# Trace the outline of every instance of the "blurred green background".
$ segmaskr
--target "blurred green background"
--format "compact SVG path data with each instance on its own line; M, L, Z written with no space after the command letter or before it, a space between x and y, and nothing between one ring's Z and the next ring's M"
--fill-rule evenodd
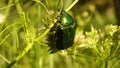
M77 28L75 37L74 44L73 46L65 50L52 54L50 54L49 50L48 52L49 48L46 43L46 35L42 40L38 40L43 43L39 43L35 42L32 47L16 64L11 67L14 68L120 68L120 57L119 53L120 53L119 47L120 43L119 41L120 35L119 26L118 26L120 22L116 21L119 20L116 15L117 15L115 7L116 4L111 0L79 0L72 8L68 13L74 18L74 20L77 24ZM27 45L27 34L29 35L30 39L33 39L37 37L42 34L50 23L50 20L53 20L54 13L59 10L60 10L61 4L58 0L0 0L0 68L6 68L10 62L12 62L17 56L21 54L21 53ZM21 6L24 13L26 13L26 19L20 17L20 12L21 10L16 8L16 4L17 4L21 2ZM67 9L74 0L63 0L63 10ZM48 11L49 9L49 13L48 15L42 3L43 4L47 7ZM26 20L27 20L27 27L23 25L25 21ZM56 5L60 4L60 6ZM41 2L42 4L39 3Z

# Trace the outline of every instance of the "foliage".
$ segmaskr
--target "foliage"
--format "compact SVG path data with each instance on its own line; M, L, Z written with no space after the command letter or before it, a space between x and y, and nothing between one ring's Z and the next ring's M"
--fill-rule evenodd
M86 3L82 4L80 3L83 1L79 0L77 3L68 13L74 17L74 19L77 24L77 28L73 46L65 50L62 50L57 52L53 54L50 53L48 45L46 43L49 41L46 41L46 37L50 30L53 26L56 21L56 17L58 13L58 10L66 10L70 5L70 4L74 1L70 0L63 1L63 6L61 2L61 0L31 0L1 0L0 3L0 55L0 68L11 68L9 67L18 68L119 68L120 66L120 50L119 52L120 46L120 27L116 25L116 19L113 10L114 10L112 5L112 8L106 8L108 9L103 11L105 12L99 11L96 7L96 3L91 3L90 1L86 1ZM110 2L109 0L107 1Z

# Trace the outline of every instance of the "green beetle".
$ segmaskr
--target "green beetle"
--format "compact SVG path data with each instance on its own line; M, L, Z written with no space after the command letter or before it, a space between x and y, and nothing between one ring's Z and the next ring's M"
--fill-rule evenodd
M62 10L60 17L60 21L58 20L57 22L51 30L48 37L49 44L51 48L50 50L52 50L52 52L55 52L59 50L63 50L68 48L73 45L75 34L76 28L76 24L73 19L67 12L63 11Z
M76 24L73 19L69 14L64 11L62 11L60 19L62 21L58 22L61 24L57 27L57 30L55 34L56 42L56 48L60 50L66 49L73 45L75 35L76 25Z

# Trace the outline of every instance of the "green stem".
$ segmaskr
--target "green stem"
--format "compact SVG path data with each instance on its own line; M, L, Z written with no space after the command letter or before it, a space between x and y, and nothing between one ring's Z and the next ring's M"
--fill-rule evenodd
M54 25L54 23L51 23L45 31L45 32L35 39L35 41L37 41L41 39L46 35L47 35L47 34Z
M102 65L101 64L100 68L108 68L108 60L107 59L103 59L101 63Z
M32 48L33 42L28 41L28 44L25 48L22 53L17 56L7 67L8 68L10 68L18 61L31 49ZM20 0L14 0L14 3L19 2L16 4L16 8L19 14L20 14L20 18L22 18L26 24L26 21L27 23L24 12L21 6L22 6L20 2Z
M18 61L31 49L33 44L35 43L33 42L28 42L28 44L25 48L22 53L17 56L19 57L17 57L9 64L7 68L10 68L11 67ZM36 41L41 40L46 34L47 36L47 34L54 25L52 22L49 27L49 28L46 29L44 33L42 33L39 37L34 40Z
M0 57L5 61L8 63L10 63L10 61L5 58L5 57L0 54Z
M108 60L105 60L104 67L104 68L108 68Z
M22 15L23 15L24 12L22 6L21 2L20 1L22 0L14 0L14 3L16 3L16 8L19 14Z
M7 8L5 11L5 17L6 15L5 20L5 22L9 14L11 7L12 6L8 7ZM8 5L12 5L13 1L14 0L9 0L8 3Z
M48 8L41 2L37 0L32 0L38 3L43 6L47 13L49 13L48 10Z
M80 0L74 0L74 1L65 11L67 12Z
M17 56L8 66L7 68L10 68L23 57L28 51L32 48L33 42L29 42L27 46L25 48L22 53Z
M25 48L22 52L23 53L21 53L9 64L7 68L10 68L11 67L23 57L32 47L34 43L34 41L31 41L29 37L28 37L29 35L29 33L27 29L27 21L25 17L26 17L23 11L20 3L17 3L16 6L17 9L19 14L20 14L20 16L24 21L25 22L24 25L26 29L25 28L26 34L26 35L28 38L27 38L28 42L27 46ZM41 34L38 38L35 39L36 41L41 40L46 34L47 36L47 34L54 25L52 22L49 27L45 30L45 32ZM18 1L20 0L16 0L14 1ZM21 16L21 14L22 14L22 15Z

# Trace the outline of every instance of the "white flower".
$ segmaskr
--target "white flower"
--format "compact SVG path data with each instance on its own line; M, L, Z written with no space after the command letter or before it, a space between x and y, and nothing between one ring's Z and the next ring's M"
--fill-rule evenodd
M5 17L4 15L0 13L0 24L4 21Z

